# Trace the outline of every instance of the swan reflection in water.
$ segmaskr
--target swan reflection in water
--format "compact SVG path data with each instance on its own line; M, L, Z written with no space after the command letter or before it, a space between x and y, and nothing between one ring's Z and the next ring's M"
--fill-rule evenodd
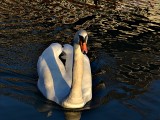
M81 112L64 112L65 116L65 119L68 120L80 120L81 116Z
M74 110L70 111L71 110L67 111L69 110L63 110L65 119L68 120L80 120L81 119L81 115L82 111L72 111ZM38 110L38 111L46 114L46 117L51 117L54 111L52 110L54 110L54 106L49 104L41 104L39 107L38 105L36 109Z

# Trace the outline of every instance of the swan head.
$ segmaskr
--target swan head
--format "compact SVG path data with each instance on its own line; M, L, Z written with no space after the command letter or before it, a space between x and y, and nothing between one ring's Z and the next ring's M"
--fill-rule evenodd
M77 31L74 37L74 42L73 40L74 44L75 45L79 45L81 49L81 52L85 54L88 52L87 46L88 36L87 32L85 30L81 29L82 30Z

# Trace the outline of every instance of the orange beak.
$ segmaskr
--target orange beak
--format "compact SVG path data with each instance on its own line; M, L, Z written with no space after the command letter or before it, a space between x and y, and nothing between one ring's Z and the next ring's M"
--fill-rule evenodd
M86 42L82 43L84 42L80 42L80 45L82 53L86 53L84 54L88 53L88 51L87 47Z

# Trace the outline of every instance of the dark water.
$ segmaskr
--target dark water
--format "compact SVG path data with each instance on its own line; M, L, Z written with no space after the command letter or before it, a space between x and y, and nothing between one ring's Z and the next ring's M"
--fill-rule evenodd
M0 83L0 120L7 120L61 120L65 119L72 120L77 120L81 118L83 120L97 120L95 119L104 120L160 120L160 36L160 0L82 0L53 0L1 0L0 3ZM82 28L86 29L89 34L89 51L88 55L91 61L93 81L93 98L91 102L86 105L83 109L75 110L65 110L54 103L45 99L37 89L36 84L38 78L36 69L36 65L38 58L44 49L53 42L58 42L62 44L71 42L76 31Z

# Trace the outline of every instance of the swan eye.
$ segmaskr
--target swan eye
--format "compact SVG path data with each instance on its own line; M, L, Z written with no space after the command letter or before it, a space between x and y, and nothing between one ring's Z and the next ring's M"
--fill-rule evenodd
M79 35L79 42L80 42L84 43L85 41L84 37Z

